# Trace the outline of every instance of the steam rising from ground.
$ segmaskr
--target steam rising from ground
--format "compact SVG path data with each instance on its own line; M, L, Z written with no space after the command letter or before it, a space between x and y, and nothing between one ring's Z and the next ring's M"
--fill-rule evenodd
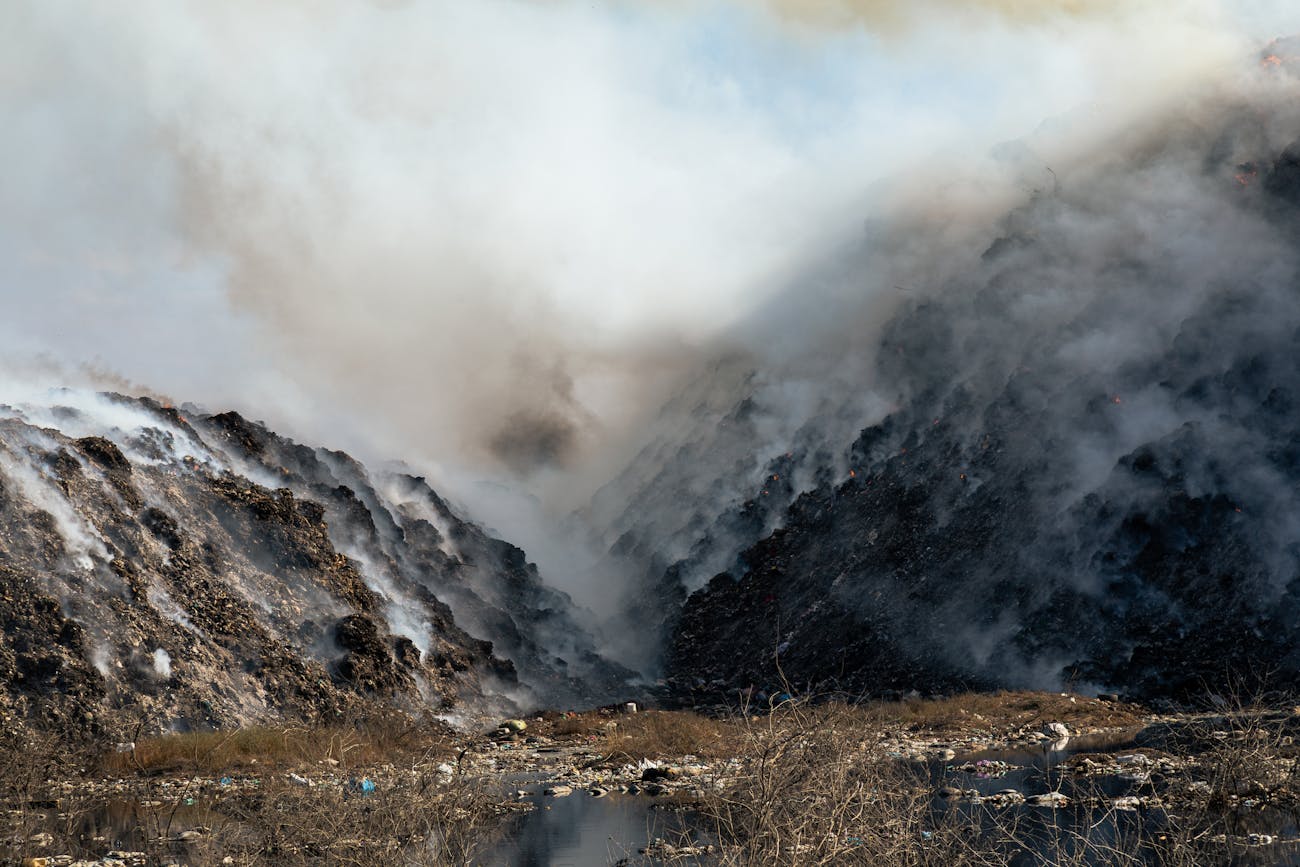
M0 286L7 308L0 334L14 359L46 355L65 367L81 364L213 406L239 406L311 441L327 440L370 457L398 455L429 466L533 552L561 583L574 561L524 518L529 509L466 481L502 477L558 514L577 506L643 443L646 416L705 360L736 352L757 367L789 365L762 390L784 427L764 432L754 451L783 449L811 407L808 395L848 354L851 372L869 369L877 328L907 293L942 284L964 252L980 249L995 217L1055 183L1052 171L1105 148L1118 132L1179 105L1194 117L1201 98L1257 87L1253 55L1263 38L1300 28L1300 15L1283 2L1088 2L809 0L614 3L534 2L135 4L131 12L46 0L18 5L0 39L0 87L6 131L0 150L9 180L0 199ZM806 349L852 314L860 342L821 356ZM876 400L863 382L848 429L869 421ZM1033 133L1034 149L1002 146ZM864 220L875 245L862 253Z

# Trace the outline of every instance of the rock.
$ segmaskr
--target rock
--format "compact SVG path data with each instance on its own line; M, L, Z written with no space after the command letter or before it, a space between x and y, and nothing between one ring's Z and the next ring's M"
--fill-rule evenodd
M569 785L561 784L548 788L544 792L545 795L553 797L563 797L572 794L573 790Z
M648 767L643 770L640 780L646 782L675 779L681 775L680 769L673 767Z
M1118 703L1120 700L1120 696L1115 693L1099 693L1097 697L1099 701L1110 703Z
M937 792L940 797L949 798L961 797L963 793L963 790L950 785L946 785L939 788Z
M500 728L516 733L523 732L527 727L526 721L519 719L508 719L501 723Z
M1059 792L1049 792L1047 793L1030 796L1025 799L1027 804L1034 806L1046 807L1055 809L1069 805L1069 798L1065 795Z
M591 796L597 798L608 796L610 790L604 787L598 786L593 786L588 791Z

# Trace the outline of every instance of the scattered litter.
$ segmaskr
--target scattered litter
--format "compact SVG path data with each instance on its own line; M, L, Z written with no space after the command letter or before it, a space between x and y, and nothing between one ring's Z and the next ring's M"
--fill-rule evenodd
M980 779L990 779L1000 777L1014 770L1019 770L1021 766L1015 765L999 760L982 759L974 762L968 761L960 765L950 766L949 770L973 775Z
M376 783L366 776L359 780L354 778L349 780L347 786L348 791L365 795L373 794L376 790Z

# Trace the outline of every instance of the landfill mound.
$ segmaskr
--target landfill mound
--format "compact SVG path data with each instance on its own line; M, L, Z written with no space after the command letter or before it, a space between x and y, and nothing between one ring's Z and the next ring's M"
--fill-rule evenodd
M627 672L599 657L568 596L546 585L520 549L491 536L452 509L423 479L404 472L369 470L343 452L303 446L233 412L212 415L113 394L51 392L49 403L0 406L0 714L10 722L84 732L182 730L293 720L326 722L383 707L451 713L463 708L599 701L621 690Z
M834 461L804 453L798 445L744 477L750 488L710 522L688 528L692 551L652 578L688 599L661 619L668 638L665 666L670 688L685 703L792 690L860 694L1030 686L1182 697L1264 684L1300 687L1300 534L1300 353L1300 142L1277 147L1279 125L1296 135L1296 120L1236 107L1218 112L1215 125L1178 120L1071 172L1062 166L1048 186L1002 220L995 238L943 285L910 294L884 327L865 387L890 404ZM744 424L748 397L742 390L729 420ZM691 460L690 449L677 448L671 460ZM701 563L722 566L700 580Z

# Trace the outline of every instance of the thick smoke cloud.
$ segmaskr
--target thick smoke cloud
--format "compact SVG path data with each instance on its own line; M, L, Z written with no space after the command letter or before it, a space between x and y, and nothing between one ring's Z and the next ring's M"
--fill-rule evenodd
M1294 354L1300 322L1296 204L1300 202L1300 119L1295 76L1271 75L1156 115L1089 155L1057 166L1057 184L997 221L997 236L940 287L907 301L880 336L872 388L888 403L848 456L857 476L841 470L780 518L787 525L741 558L742 583L720 580L691 602L676 650L677 667L704 682L760 679L752 662L782 648L783 677L853 689L942 684L1114 688L1187 696L1241 677L1294 683L1296 540ZM766 534L740 516L696 533L724 556ZM766 594L782 595L780 611L758 624L728 615ZM853 613L852 626L824 638L837 606ZM695 555L678 573L687 583L710 578Z
M1062 2L632 2L604 4L486 0L474 3L143 3L126 14L72 1L18 4L0 38L0 89L7 132L0 147L9 180L0 199L0 275L7 354L26 363L44 356L64 381L108 374L214 407L236 406L311 441L334 442L368 457L401 455L456 488L566 582L575 559L511 497L472 482L504 477L556 514L575 508L657 430L646 420L678 385L721 356L760 371L766 422L752 451L778 454L818 409L820 382L870 370L878 327L908 294L943 284L962 255L988 240L989 221L1053 183L1051 174L1143 118L1211 92L1250 87L1259 40L1300 26L1286 3ZM864 381L840 421L850 432L883 410ZM808 352L844 316L856 317L853 346ZM1032 153L995 148L1036 132Z

